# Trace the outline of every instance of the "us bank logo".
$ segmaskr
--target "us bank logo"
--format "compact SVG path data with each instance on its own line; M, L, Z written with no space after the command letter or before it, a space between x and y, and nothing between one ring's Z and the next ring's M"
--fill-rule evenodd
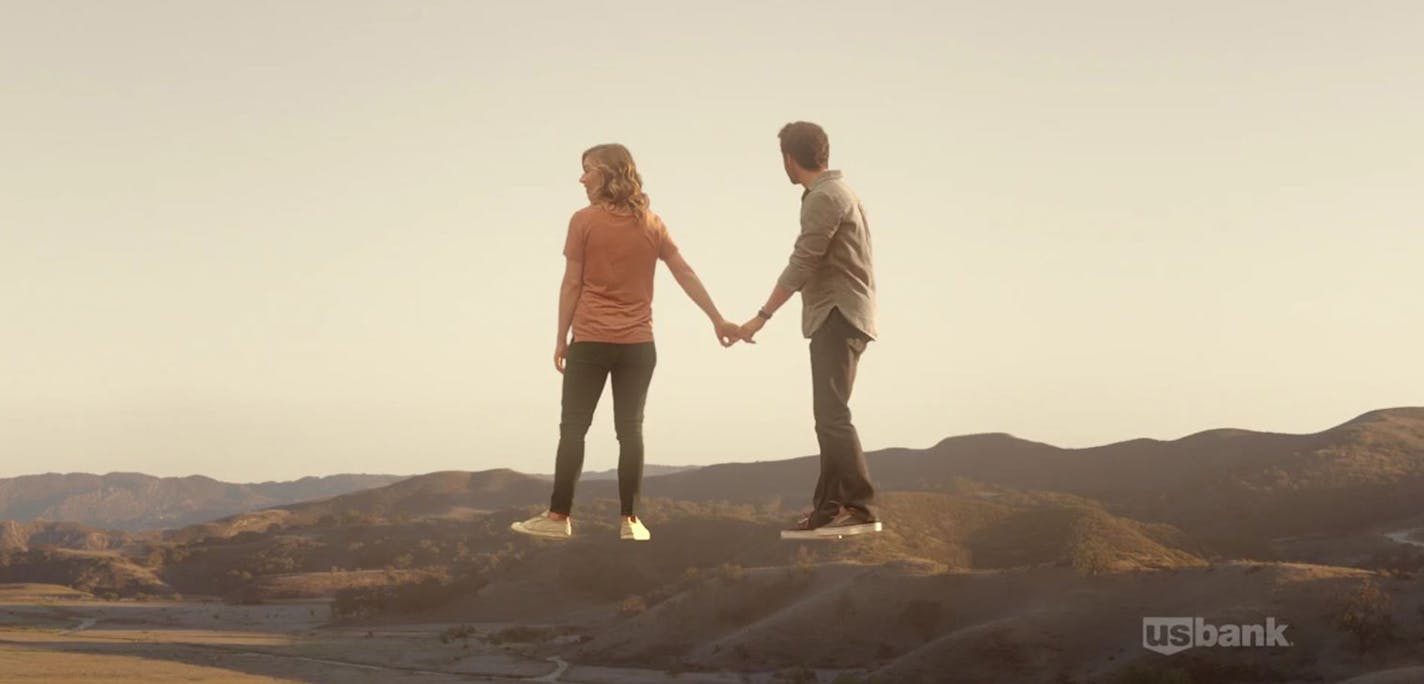
M1143 648L1165 655L1171 655L1195 647L1273 647L1294 645L1284 637L1288 623L1277 623L1274 617L1268 617L1263 624L1246 624L1210 625L1202 617L1143 617Z

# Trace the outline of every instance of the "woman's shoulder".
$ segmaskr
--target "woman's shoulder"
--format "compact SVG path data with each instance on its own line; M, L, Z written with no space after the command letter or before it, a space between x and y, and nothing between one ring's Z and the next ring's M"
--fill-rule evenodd
M624 225L638 221L638 217L635 213L616 210L599 204L591 204L573 213L573 220L578 222L615 224ZM644 213L642 223L654 227L663 225L661 217L648 209Z
M590 204L573 212L570 220L577 221L585 221L601 213L601 208L594 204Z
M574 212L573 216L575 219L596 220L611 220L623 218L628 218L628 214L621 213L600 204L590 204Z

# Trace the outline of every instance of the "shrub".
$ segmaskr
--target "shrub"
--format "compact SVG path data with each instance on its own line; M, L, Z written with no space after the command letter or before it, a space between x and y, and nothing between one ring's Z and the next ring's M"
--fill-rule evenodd
M504 629L491 635L488 640L491 644L518 643L538 643L549 639L555 636L555 631L546 628L530 627L516 625Z
M1363 581L1352 590L1339 597L1333 622L1338 629L1354 637L1359 652L1366 652L1387 641L1393 636L1393 624L1391 614L1392 601L1388 594L1371 578Z
M457 640L467 640L472 636L478 636L478 630L472 626L466 625L461 625L448 628L440 635L440 640L442 644L447 644Z
M634 595L628 597L621 601L618 607L619 614L626 617L634 616L642 613L646 611L648 607L646 600L642 596Z

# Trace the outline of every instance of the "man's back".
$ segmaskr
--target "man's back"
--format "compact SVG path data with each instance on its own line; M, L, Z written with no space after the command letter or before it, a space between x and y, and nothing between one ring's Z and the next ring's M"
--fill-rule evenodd
M803 304L802 328L805 337L810 338L825 320L833 308L839 309L852 325L872 339L877 338L875 283L871 239L868 223L862 203L839 171L826 170L810 185L803 196L801 211L801 231L788 265L778 282L787 289L801 292Z

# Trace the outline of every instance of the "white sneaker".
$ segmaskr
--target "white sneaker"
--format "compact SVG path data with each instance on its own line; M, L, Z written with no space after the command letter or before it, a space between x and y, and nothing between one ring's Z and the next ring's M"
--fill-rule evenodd
M560 521L553 520L546 512L521 522L515 522L510 525L511 529L522 534L551 539L568 540L571 536L571 521L568 517Z
M648 541L651 537L650 532L636 516L629 518L623 518L620 528L620 540L643 541Z

